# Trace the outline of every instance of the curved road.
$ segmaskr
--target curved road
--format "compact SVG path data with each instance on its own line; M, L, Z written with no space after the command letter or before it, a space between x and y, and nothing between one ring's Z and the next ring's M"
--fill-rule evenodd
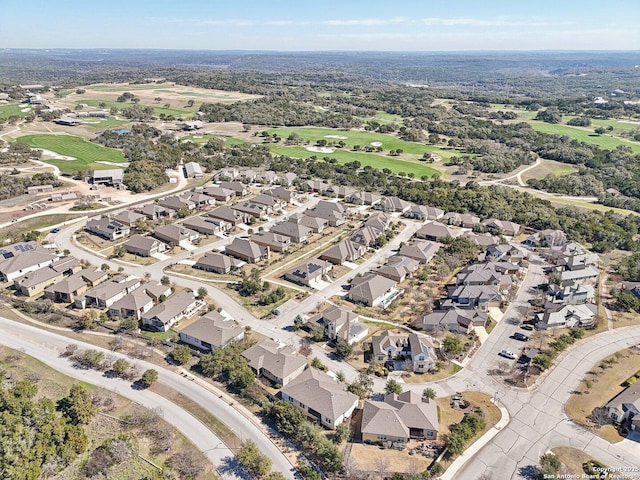
M67 337L0 317L0 344L16 349L22 349L28 354L67 375L103 387L137 402L148 408L160 407L163 412L163 417L193 442L222 473L224 477L233 480L239 478L234 471L225 470L226 463L235 456L214 433L181 407L150 391L132 389L131 382L103 377L101 372L77 369L73 367L68 359L60 356L69 343L76 343L80 348L99 350L112 357L125 358L143 370L150 368L157 370L159 374L159 381L193 400L222 422L244 440L250 439L273 461L273 470L283 473L287 479L293 479L292 464L260 429L241 415L230 405L195 382L189 380L167 369L86 343L71 340Z

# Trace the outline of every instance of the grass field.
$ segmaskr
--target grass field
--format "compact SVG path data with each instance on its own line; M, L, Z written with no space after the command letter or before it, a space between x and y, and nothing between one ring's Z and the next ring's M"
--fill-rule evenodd
M223 140L227 146L231 146L239 144L250 143L242 139L234 137L227 137L205 134L195 134L193 135L188 135L181 137L181 141L187 140L199 144L203 144L208 142L212 138L219 138Z
M271 134L277 134L284 139L288 137L290 133L295 132L304 140L314 143L318 140L324 139L328 142L338 142L341 140L349 147L356 145L363 147L379 142L384 151L402 149L405 154L420 155L433 152L439 155L444 159L448 159L455 155L455 151L443 150L431 145L427 145L413 142L404 141L392 135L353 130L348 130L308 127L300 128L277 128L266 130ZM348 137L343 139L334 137Z
M7 104L0 104L0 119L5 119L12 116L24 117L29 114L33 110L29 107L20 107L18 103L9 103ZM29 108L29 111L25 112L22 111L22 108Z
M308 151L303 147L290 147L279 145L271 145L271 152L276 154L289 156L297 158L309 158L313 156L320 158L327 157L336 159L338 163L343 164L354 161L359 161L362 166L370 166L381 170L387 168L394 173L413 173L417 179L423 176L431 176L435 174L441 174L441 172L427 165L416 160L404 160L397 157L388 157L381 155L370 153L353 152L346 150L338 150L329 154L312 152Z
M177 117L181 117L190 118L197 110L200 107L196 104L192 107L186 107L181 109L177 108L168 108L157 105L137 103L140 107L144 107L148 106L153 108L155 115L163 114L167 116L171 115ZM103 103L105 104L105 108L110 108L114 107L119 110L133 106L135 104L131 102L118 102L114 100L102 99L79 99L74 101L77 104L85 104L94 107L98 107Z
M19 137L16 141L21 143L25 143L29 145L33 148L40 148L53 151L61 155L75 157L75 160L43 160L56 166L63 172L73 172L81 170L104 169L114 168L112 165L100 163L97 161L106 161L116 163L124 163L127 161L122 152L116 149L108 148L88 141L80 137L68 135L58 135L39 134Z
M549 175L560 176L570 174L578 170L575 166L551 160L541 159L540 165L523 173L522 178L525 183L530 179L537 178L543 178Z
M574 127L566 125L552 124L532 120L529 122L535 130L544 133L562 135L567 136L578 141L597 145L605 149L614 150L617 146L622 145L630 147L634 153L640 153L640 143L614 137L608 134L598 136L593 131L593 127Z

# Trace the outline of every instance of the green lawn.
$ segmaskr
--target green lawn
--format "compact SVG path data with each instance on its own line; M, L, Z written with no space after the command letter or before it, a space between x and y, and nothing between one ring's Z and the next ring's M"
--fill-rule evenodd
M33 148L40 148L53 151L61 155L76 157L76 160L45 160L46 162L57 166L63 172L67 172L71 173L81 170L96 170L114 168L112 165L100 163L96 161L107 161L115 163L123 163L128 162L120 150L105 147L88 141L80 137L68 135L59 135L37 134L19 137L16 141L21 143L25 143L29 145Z
M0 119L5 119L11 116L15 116L24 117L32 112L32 108L28 107L19 107L19 103L10 103L6 104L0 104ZM26 112L23 112L21 108L30 109Z
M194 134L181 137L181 140L188 140L198 144L203 144L208 142L212 138L220 138L224 141L226 146L231 146L239 144L248 143L247 141L239 138L219 136L207 134L198 135L200 134Z
M170 115L177 117L191 118L198 109L200 107L195 105L193 107L177 108L166 108L160 105L164 103L162 101L161 104L153 105L138 103L139 107L144 107L148 106L153 108L154 111L154 115L158 116L162 114L169 116ZM76 100L76 104L84 104L95 107L99 107L101 103L105 103L105 108L110 108L114 107L120 110L134 105L134 102L118 102L114 100L100 99L81 99Z
M406 160L395 157L391 157L370 153L355 152L337 149L334 153L326 154L307 151L305 147L292 147L271 144L270 148L272 153L289 156L297 158L308 158L315 156L321 159L324 157L335 158L341 164L354 161L359 161L362 166L370 166L381 170L387 168L395 173L413 173L417 179L423 176L430 176L443 173L429 166L425 163L414 160Z

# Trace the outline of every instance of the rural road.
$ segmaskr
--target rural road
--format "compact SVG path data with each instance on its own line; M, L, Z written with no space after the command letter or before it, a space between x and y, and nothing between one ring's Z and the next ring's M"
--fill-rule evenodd
M251 440L273 461L273 471L279 471L288 479L293 479L292 464L262 431L240 414L225 401L197 384L167 369L86 343L71 340L67 337L16 322L0 317L0 343L10 348L21 350L66 375L105 388L130 399L150 409L157 408L162 409L164 419L183 434L206 455L209 460L217 467L225 479L236 480L244 477L234 469L227 469L228 464L233 465L234 452L230 451L214 433L198 420L181 407L150 391L133 389L130 382L104 377L102 372L74 368L68 359L60 356L68 343L76 343L82 349L91 349L100 350L113 357L124 358L133 363L142 371L152 367L159 372L159 381L186 396L204 408L244 440Z

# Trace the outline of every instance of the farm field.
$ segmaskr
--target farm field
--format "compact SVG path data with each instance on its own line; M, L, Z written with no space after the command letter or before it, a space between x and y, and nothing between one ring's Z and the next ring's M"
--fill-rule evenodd
M414 174L416 178L438 174L443 175L440 171L416 160L405 160L398 157L391 157L370 153L364 153L338 149L332 153L319 153L306 150L304 147L290 147L279 145L270 145L270 149L272 153L299 158L309 158L313 156L320 158L325 157L334 158L341 164L356 161L360 162L362 166L370 166L381 170L387 168L394 173L410 173Z
M5 119L12 116L18 116L22 118L29 114L33 110L29 107L20 107L18 103L9 103L5 104L0 104L0 119ZM28 111L24 112L21 110L28 109Z
M116 149L108 148L88 141L80 137L69 135L60 135L38 134L19 137L16 141L21 143L25 143L29 145L33 148L40 148L52 151L64 156L74 157L74 160L54 159L48 159L42 160L48 163L57 166L61 171L70 173L83 170L95 170L115 168L108 163L100 163L98 162L127 163L127 161L122 152Z

